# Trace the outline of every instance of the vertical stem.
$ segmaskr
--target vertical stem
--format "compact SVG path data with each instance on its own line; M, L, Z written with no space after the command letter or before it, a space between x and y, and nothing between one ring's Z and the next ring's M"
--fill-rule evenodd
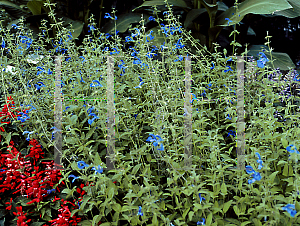
M106 162L107 170L111 170L114 169L115 165L115 129L114 127L115 123L115 119L114 98L114 61L113 57L109 56L107 58L107 111L108 109L107 117L108 115L107 122L107 127L108 131L107 138L107 151Z
M185 148L184 161L185 170L191 169L191 165L192 161L191 157L192 147L192 114L191 101L190 103L191 97L191 58L190 56L186 56L185 67L185 100L184 104L185 114L185 120L184 131L185 135L184 144Z
M55 101L54 116L55 119L54 124L55 129L54 138L54 164L55 162L54 168L59 169L57 168L62 168L61 163L62 143L62 134L61 130L62 126L62 100L61 95L62 91L61 86L61 57L56 55L55 60L55 84L54 103Z
M244 112L244 64L243 57L239 56L237 56L237 166L238 170L244 170L245 168L245 131Z

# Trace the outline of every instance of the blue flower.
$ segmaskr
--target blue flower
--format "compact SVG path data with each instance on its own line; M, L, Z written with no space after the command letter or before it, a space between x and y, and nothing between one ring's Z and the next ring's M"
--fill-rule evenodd
M214 63L212 61L213 66L211 67L210 68L210 69L214 69L215 67Z
M113 36L108 33L106 33L106 39L110 38L111 37Z
M114 19L109 13L105 13L104 19L105 18L109 18L117 20L117 18L116 15Z
M230 66L227 66L229 69L224 70L225 73L229 71L233 71Z
M282 210L286 210L290 215L291 217L295 217L295 216L297 213L297 211L293 209L295 209L295 205L293 204L288 204L284 207L282 207Z
M198 225L205 225L205 218L202 218L202 222L198 221L197 224Z
M139 205L139 210L137 214L138 215L143 216L142 209L141 205L140 207Z
M177 47L174 49L180 49L184 47L185 45L180 43L180 42L182 39L181 37L177 42L177 44L173 44Z
M246 165L246 172L249 174L254 173L256 172L252 169L254 168L248 165L247 167Z
M257 159L257 163L259 163L259 165L258 170L259 170L263 167L262 163L263 165L263 160L262 162L261 157L259 153L258 152L255 153L259 159L258 161Z
M24 130L23 135L26 134L28 134L28 137L26 139L28 142L30 139L30 134L33 134L34 132L35 131L29 132L30 131L25 131Z
M148 42L154 39L154 36L151 35L153 31L151 29L150 34L147 35L146 40ZM148 36L150 39L151 40L148 40Z
M206 91L204 90L205 91L201 94L200 95L205 97L206 95Z
M125 42L135 41L129 36L126 36L125 38Z
M226 115L228 116L224 119L228 119L231 120L232 118L232 116L231 118L229 114Z
M41 82L37 82L39 83L34 85L35 86L37 90L40 90L41 87L45 87L45 85ZM39 84L43 84L41 85L37 85Z
M51 194L53 191L53 193L57 190L55 189L49 189L51 190L47 190L47 194Z
M85 169L83 168L90 166L83 161L79 161L78 160L77 165L79 169Z
M92 111L93 110L95 109L94 106L90 108L87 110L87 114L88 112L90 114Z
M191 94L193 97L191 101L189 102L192 103L193 103L194 100L198 100L197 101L199 100L197 99L195 94L191 93Z
M228 18L226 18L224 19L228 21L228 26L230 22L234 22L232 21Z
M270 61L269 60L263 52L258 52L260 53L256 55L261 55L261 56L259 60L257 60L257 65L259 68L263 68L265 66L266 62Z
M155 18L151 16L149 17L149 21L155 21Z
M182 55L179 56L178 54L177 57L180 58L173 61L175 62L180 61L184 60L183 59Z
M93 80L93 82L92 84L91 82L90 87L95 87L100 86L98 87L103 87L98 80ZM93 83L96 82L97 83L95 86Z
M299 153L299 152L295 146L296 145L291 145L293 144L289 145L286 149L289 153L295 153L295 151L298 155Z
M140 82L138 86L134 87L135 88L143 88L140 86L144 84L144 83L141 77L139 77Z
M203 197L201 197L201 193L198 194L198 195L200 199L200 205L202 201L206 199Z
M154 142L153 144L155 147L158 146L158 142L161 142L164 140L158 135L155 136L154 134L148 134L150 135L147 139L146 141L149 142ZM164 149L163 144L162 146L162 142L161 144L161 148L157 149L163 151ZM158 141L157 139L158 137Z
M5 48L5 42L3 38L1 46L3 48Z
M93 167L92 170L95 170L95 174L99 173L99 174L103 173L103 168L99 165L98 164L98 168Z
M69 175L68 178L73 177L74 179L73 178L72 183L77 179L81 179L80 178L74 175Z
M236 135L235 136L235 131L231 130L229 130L230 132L229 131L227 137L231 135L235 137Z
M93 25L88 25L89 29L88 33L89 32L91 32L91 30L96 30Z

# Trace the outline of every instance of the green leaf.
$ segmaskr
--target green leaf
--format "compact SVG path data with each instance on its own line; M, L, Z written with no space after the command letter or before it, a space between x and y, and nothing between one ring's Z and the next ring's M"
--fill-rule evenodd
M114 188L113 187L109 189L108 195L108 199L111 200L113 198L114 194Z
M32 0L32 1L27 2L27 7L29 8L33 15L40 15L41 13L41 9L45 7L42 7L45 5L43 4L47 1Z
M240 225L243 226L244 226L253 222L247 221L245 222L244 222Z
M288 170L289 168L288 163L286 163L283 170L283 174L281 175L288 176L289 175Z
M158 225L157 215L155 212L153 215L152 221L152 225Z
M281 139L284 149L285 148L289 147L288 146L288 141L286 139L282 138Z
M139 164L135 166L132 171L132 175L135 175L141 166L141 164Z
M154 0L150 1L144 1L144 3L138 7L132 10L133 11L139 8L143 7L152 6L157 5L155 6L164 5L162 6L166 5L165 1L163 0ZM188 6L186 4L183 0L168 0L168 4L171 5L183 8L188 8Z
M294 174L293 170L293 166L291 165L289 165L289 176L293 176Z
M283 10L279 11L275 11L274 15L283 16L290 18L295 18L300 16L300 4L299 0L288 0L288 2L293 8Z
M236 8L233 6L218 16L216 19L215 25L218 26L228 26L228 25L228 21L224 18L229 18L232 22L229 23L229 25L232 25L242 21L245 15L252 13L253 14L269 14L274 12L277 10L283 10L292 8L292 6L285 0L245 0L245 1L239 4L238 5L237 14L236 12Z
M225 183L222 183L221 187L221 191L223 194L224 195L228 194L227 193L227 187Z
M206 225L211 225L212 221L212 213L210 213L207 217L206 221Z
M202 14L208 11L204 8L200 8L202 9L193 9L189 11L184 22L184 27L187 28L191 26L193 22L194 18L195 19Z
M125 33L132 23L139 23L141 19L142 14L140 13L126 13L118 16L118 20L116 22L116 30L117 30L121 33ZM107 23L102 29L103 32L105 33L109 33L111 34L115 32L115 24L111 22L112 23Z
M229 201L224 204L223 211L224 215L226 213L231 205L231 203L234 201L232 200Z
M95 226L99 224L97 223L99 223L101 219L101 215L96 215L93 217L92 226Z
M0 8L6 9L4 10L12 16L16 18L20 18L22 16L28 16L28 13L24 10L18 5L8 1L0 1ZM9 30L11 28L10 26Z
M273 184L275 178L277 173L280 173L277 171L275 172L273 172L269 177L271 185L272 184Z
M190 211L188 215L189 217L189 219L191 222L194 215L194 211Z
M237 205L233 206L233 208L237 216L241 215L240 214L239 210Z
M91 221L89 220L83 220L85 221L82 221L78 224L81 226L91 226ZM103 225L103 224L102 223L102 225Z
M84 210L84 208L87 203L90 199L91 197L87 195L86 194L83 198L82 204L80 206L80 210Z
M72 115L70 119L71 126L72 125L76 125L78 118L78 116L76 115Z

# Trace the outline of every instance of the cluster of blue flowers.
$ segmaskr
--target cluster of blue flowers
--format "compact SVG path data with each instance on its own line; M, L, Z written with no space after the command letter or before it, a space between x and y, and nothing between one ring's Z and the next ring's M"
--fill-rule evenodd
M148 134L150 135L147 139L146 141L149 142L154 142L153 144L154 146L158 146L158 143L162 144L161 145L161 147L156 150L164 151L164 147L162 143L159 143L163 141L163 139L158 135L155 136L154 134ZM158 138L159 140L156 139Z
M78 161L77 164L78 168L82 170L83 169L86 167L88 167L90 166L83 161ZM103 173L103 169L99 164L97 168L95 167L90 168L93 170L95 170L95 176L98 172L99 174ZM75 178L72 180L72 184L76 179L80 179L81 178L76 176L72 174L67 177L69 178Z
M246 165L246 172L252 176L253 178L254 179L249 179L248 182L250 184L254 183L256 181L262 180L260 179L262 178L259 172L254 171L253 167L252 167L248 165L247 167ZM261 157L259 153L258 152L254 153L256 154L258 158L257 163L259 163L258 170L260 170L263 166L263 160L262 162Z
M88 120L88 123L91 125L95 119L99 119L99 118L96 114L92 113L91 113L93 109L94 111L94 105L93 107L88 109L87 112L88 114L89 112L89 116L93 116L93 118Z

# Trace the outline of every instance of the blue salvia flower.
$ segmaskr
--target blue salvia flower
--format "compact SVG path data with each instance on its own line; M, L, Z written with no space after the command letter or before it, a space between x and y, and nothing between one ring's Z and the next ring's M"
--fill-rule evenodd
M125 38L125 42L135 41L129 36L126 36Z
M299 152L295 146L296 145L291 145L293 144L289 145L286 149L289 153L295 153L295 151L298 155L299 153Z
M140 32L138 28L134 28L137 30L137 34L132 34L131 37L134 37L140 35Z
M150 143L154 142L153 144L155 147L158 146L158 142L161 142L164 140L158 135L155 136L154 134L148 134L150 135L147 139L146 141L148 142L152 142ZM158 149L156 150L164 151L164 148L162 143L161 143L161 147ZM158 138L159 140L156 139Z
M295 209L295 205L293 204L288 204L284 207L282 207L282 210L286 210L290 215L291 217L295 217L295 216L297 213L297 211L293 209Z
M150 16L149 19L149 21L155 21L155 18L152 16Z
M99 119L99 117L93 113L90 113L89 116L95 116L93 118L88 120L88 123L91 125L95 119Z
M180 61L184 60L183 59L182 55L177 55L177 57L180 58L173 61L175 62Z
M77 165L79 169L85 169L83 168L88 167L90 166L83 161L79 161L78 160Z
M28 119L30 119L30 117L26 114L21 112L19 113L18 114L18 115L22 115L22 117L18 116L17 119L17 120L21 120L19 121L24 122Z
M230 132L229 131L227 137L231 135L235 137L236 135L235 136L235 131L231 130L229 130Z
M228 26L230 22L234 22L232 21L228 18L226 18L224 19L228 21Z
M199 95L206 97L206 90L203 90L205 91L201 94Z
M138 86L134 87L135 88L143 88L140 86L144 84L144 83L141 77L139 77L140 82Z
M25 139L28 141L30 141L30 134L33 134L34 132L35 131L29 132L30 131L25 131L24 130L23 135L26 134L28 134L28 137Z
M257 66L261 68L263 68L265 66L266 62L270 61L269 60L263 52L258 52L260 53L256 55L261 55L260 59L258 60L257 61Z
M110 55L115 54L119 54L121 52L119 51L115 48L113 48L114 52L111 52Z
M206 199L203 197L201 197L201 193L198 194L198 195L200 199L200 205L202 201Z
M246 165L246 172L249 174L254 173L256 172L252 169L254 168L248 165L247 167Z
M55 189L49 189L51 190L47 190L47 194L51 194L53 191L53 193L57 190Z
M39 88L46 87L42 82L37 82L39 83L34 85L38 91L39 90L41 89ZM42 84L43 85L38 85L38 84Z
M205 225L205 218L202 218L202 222L198 221L197 224L198 225Z
M180 49L184 47L185 45L180 43L180 41L183 39L181 38L180 38L177 43L178 44L173 44L177 47L174 49Z
M249 178L248 183L251 184L255 182L256 181L262 180L260 179L262 178L259 172L255 172L255 174L254 172L251 176L254 178L250 180Z
M228 116L224 119L228 119L231 120L232 118L232 116L231 118L229 114L226 115Z
M139 206L139 210L137 214L138 215L143 216L142 208L143 207Z
M259 170L263 167L262 163L263 165L263 160L262 162L261 157L259 153L258 152L255 153L259 159L258 161L257 159L257 163L259 163L259 165L258 170Z
M215 68L215 66L213 62L212 61L213 66L209 68L211 69L211 70Z
M147 35L146 40L148 42L149 42L154 39L154 36L151 35L153 31L151 29L150 34ZM150 39L151 40L148 40L148 36Z
M98 164L98 168L93 167L92 170L95 170L95 174L99 173L99 174L103 173L103 168L99 165Z
M92 111L93 110L95 109L94 106L90 108L87 110L87 114L88 112L90 114Z
M142 64L142 62L138 57L134 56L135 59L137 59L133 61L133 64Z
M191 94L193 97L191 101L189 102L192 103L193 103L194 100L197 100L198 102L198 100L195 94L191 93Z
M91 84L90 83L90 87L95 87L100 86L98 87L103 87L98 80L93 80ZM98 84L94 85L94 82Z
M117 19L116 15L114 19L109 13L105 13L104 19L105 18L110 18L116 20L117 20Z
M88 25L89 29L88 33L89 32L93 31L91 30L96 30L94 26L92 25Z
M73 178L72 183L77 179L81 179L80 178L74 175L69 175L68 178L73 177L74 179Z
M225 73L229 71L233 71L230 66L227 66L229 69L224 70Z
M106 39L110 38L111 37L113 36L108 33L106 33Z
M5 48L5 42L3 38L2 41L1 47L4 48Z

